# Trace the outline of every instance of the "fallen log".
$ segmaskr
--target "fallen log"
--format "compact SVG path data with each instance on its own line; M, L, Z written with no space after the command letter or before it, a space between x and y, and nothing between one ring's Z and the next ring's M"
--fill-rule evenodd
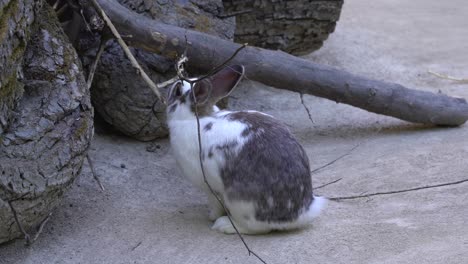
M270 86L325 98L340 103L344 103L376 113L391 116L411 122L438 125L456 126L464 123L468 118L468 104L465 99L446 96L425 91L410 89L398 84L369 79L330 67L314 63L282 52L263 49L255 47L246 47L231 62L245 65L247 78L258 81ZM113 0L97 0L121 33L130 45L173 58L183 53L187 46L187 55L190 59L188 66L199 70L208 71L220 64L238 49L241 45L199 32L188 30L154 21L132 12ZM187 39L189 45L185 45Z

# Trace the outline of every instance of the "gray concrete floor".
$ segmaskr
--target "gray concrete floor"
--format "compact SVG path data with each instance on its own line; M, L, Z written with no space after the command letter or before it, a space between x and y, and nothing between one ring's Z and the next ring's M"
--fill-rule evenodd
M56 210L40 238L32 247L24 248L21 239L0 247L0 263L260 263L248 256L237 236L223 235L210 230L205 197L182 178L170 153L168 140L154 142L161 147L154 152L146 152L149 143L143 143L119 136L97 134L91 152L98 172L107 191L100 193L87 167L63 200L62 206ZM366 112L359 109L306 95L303 100L311 112L313 124L309 119L298 94L274 89L246 81L231 100L232 107L238 109L256 109L270 113L287 123L306 149L314 169L359 146L347 156L313 176L313 183L317 185L342 177L340 182L319 190L320 195L339 196L407 188L468 178L468 125L453 129L429 128ZM468 183L453 186L330 204L324 213L310 229L259 236L246 236L246 240L255 251L270 263L466 263L468 259ZM415 88L468 98L468 85L441 79L428 74L430 70L468 78L468 6L464 0L386 0L376 1L354 0L346 1L341 19L335 32L321 50L307 57L312 60L373 78L396 82Z

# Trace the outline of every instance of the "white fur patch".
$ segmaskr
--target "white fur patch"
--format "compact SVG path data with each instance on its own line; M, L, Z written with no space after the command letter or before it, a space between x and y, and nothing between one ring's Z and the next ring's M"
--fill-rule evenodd
M205 174L208 182L213 189L218 192L223 193L224 189L220 175L220 169L226 162L224 155L218 152L214 152L212 157L208 157L208 151L217 147L233 141L238 143L233 150L239 151L245 143L247 139L240 134L247 128L247 125L240 122L226 119L216 114L220 112L224 115L226 111L221 111L217 107L213 110L217 111L214 116L200 118L200 128L202 148L205 154L204 164ZM207 187L204 181L200 166L197 127L196 117L188 104L182 104L177 107L175 111L168 116L168 124L170 131L170 140L175 158L184 175L194 184L203 190L208 191ZM210 130L204 130L205 126L210 123L212 124ZM191 88L184 85L184 91Z
M242 233L249 234L258 234L267 233L273 230L284 230L300 228L311 224L312 220L318 216L327 203L326 199L322 197L314 197L313 202L307 211L302 212L295 221L278 223L272 223L261 221L257 221L255 217L255 206L253 202L239 201L229 201L225 196L225 203L230 211L237 228L243 231ZM222 232L229 233L224 230L231 230L224 226L223 230L216 229Z

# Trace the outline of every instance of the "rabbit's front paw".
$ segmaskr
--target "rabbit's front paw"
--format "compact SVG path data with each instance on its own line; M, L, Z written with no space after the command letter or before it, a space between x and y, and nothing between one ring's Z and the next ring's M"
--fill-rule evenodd
M214 221L226 214L226 213L223 206L222 205L214 195L210 194L209 193L208 199L209 197L209 219L212 221Z
M216 220L224 215L224 210L222 208L218 207L211 207L209 211L209 218L211 221L215 221Z
M229 234L235 234L236 232L228 217L229 216L222 216L217 219L211 228L212 230L216 230L222 233Z

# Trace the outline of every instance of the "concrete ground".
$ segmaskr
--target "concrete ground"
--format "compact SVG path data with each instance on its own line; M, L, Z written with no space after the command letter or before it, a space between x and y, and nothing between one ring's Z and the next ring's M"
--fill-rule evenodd
M220 234L210 230L205 197L181 176L170 153L168 139L145 144L116 135L96 134L91 154L106 191L100 192L87 167L63 200L62 207L58 208L39 239L33 246L25 248L21 239L0 247L0 263L260 263L254 258L249 256L237 236ZM349 152L347 156L314 175L312 180L316 186L343 177L340 182L318 190L319 195L338 196L400 189L459 180L468 177L468 125L457 128L427 128L363 111L359 109L306 95L303 102L310 110L313 124L309 119L298 94L274 89L246 81L231 100L233 108L261 110L274 115L288 124L307 150L312 167L316 168ZM294 232L245 237L248 244L269 263L468 263L468 183L458 185L338 203L332 202L311 228ZM320 51L307 57L312 60L373 78L396 82L418 89L424 89L468 98L468 85L441 79L429 74L430 70L468 78L468 7L464 0L384 0L378 1L354 0L346 1L341 19L335 32ZM155 152L147 152L149 146Z

